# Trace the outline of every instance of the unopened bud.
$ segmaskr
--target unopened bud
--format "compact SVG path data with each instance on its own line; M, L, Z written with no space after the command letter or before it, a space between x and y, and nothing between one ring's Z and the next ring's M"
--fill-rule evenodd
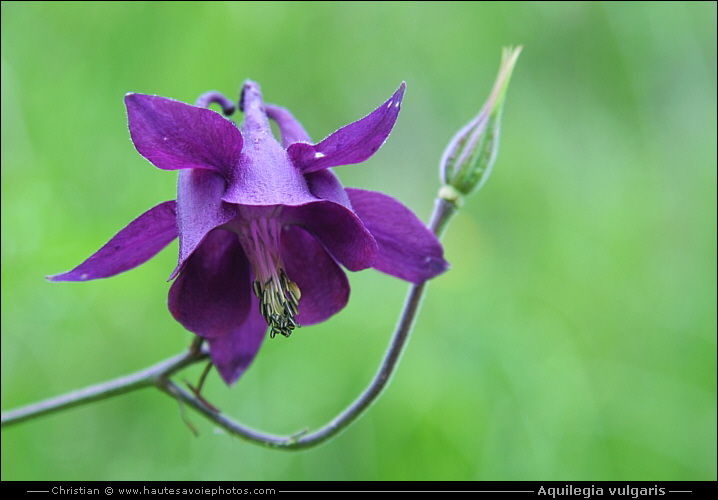
M450 186L463 195L468 195L480 187L486 182L496 157L498 150L501 117L506 90L515 64L522 47L514 48L504 48L502 54L502 60L498 75L490 95L479 114L455 134L449 143L442 156L441 163L441 179L445 186Z

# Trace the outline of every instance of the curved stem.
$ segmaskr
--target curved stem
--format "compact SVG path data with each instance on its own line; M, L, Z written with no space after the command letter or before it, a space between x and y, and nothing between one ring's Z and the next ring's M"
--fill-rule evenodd
M1 420L2 427L15 424L53 412L89 403L157 384L160 379L165 378L185 367L209 357L207 352L190 348L187 352L175 356L132 374L124 376L105 382L93 385L55 397L2 413Z
M418 284L413 284L410 288L396 329L379 370L363 393L346 409L328 424L313 433L304 435L283 445L283 447L291 449L299 449L314 446L323 442L342 431L362 414L380 394L389 381L400 358L414 324L426 287L426 281ZM436 235L440 237L457 208L455 204L442 198L437 198L429 227Z
M314 432L302 431L289 436L272 435L249 428L231 419L209 405L200 397L185 390L168 378L179 370L208 357L207 351L201 348L201 342L195 342L188 351L133 374L3 413L2 426L14 424L49 413L110 397L153 385L175 399L190 406L211 421L232 434L254 443L271 448L297 450L315 446L333 437L351 424L375 401L389 381L397 365L410 334L426 288L426 282L411 285L398 323L379 370L368 386L356 400L330 422ZM447 224L458 208L457 200L445 197L441 195L436 200L429 227L440 238Z

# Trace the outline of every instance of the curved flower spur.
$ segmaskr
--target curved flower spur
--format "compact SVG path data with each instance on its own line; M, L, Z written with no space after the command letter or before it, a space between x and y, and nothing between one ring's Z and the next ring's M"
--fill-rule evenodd
M340 129L314 145L299 122L284 108L263 102L258 84L248 80L243 86L239 106L244 113L242 129L207 106L218 102L227 116L234 112L234 104L216 91L201 95L194 106L158 96L129 93L125 96L131 138L139 153L161 170L179 170L177 200L163 202L139 216L88 259L69 272L49 277L50 281L84 281L113 276L144 263L179 236L179 262L173 273L168 302L170 312L185 328L208 341L211 359L227 384L234 383L247 368L258 351L267 331L287 337L298 327L324 321L342 309L348 301L349 283L339 264L354 272L371 267L409 282L420 283L448 269L439 240L408 208L389 196L373 191L344 188L329 167L363 162L385 142L397 118L405 88L404 82L391 98L367 116ZM273 138L268 119L275 120L281 133L281 145Z

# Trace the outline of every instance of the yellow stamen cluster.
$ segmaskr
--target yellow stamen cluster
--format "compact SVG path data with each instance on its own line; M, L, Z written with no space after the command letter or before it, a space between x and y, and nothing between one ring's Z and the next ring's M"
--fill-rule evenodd
M280 267L278 276L272 276L265 282L253 281L253 292L260 300L260 311L270 328L270 339L278 333L288 338L294 329L300 327L295 318L297 312L298 302L301 296L298 286L288 278L284 270Z

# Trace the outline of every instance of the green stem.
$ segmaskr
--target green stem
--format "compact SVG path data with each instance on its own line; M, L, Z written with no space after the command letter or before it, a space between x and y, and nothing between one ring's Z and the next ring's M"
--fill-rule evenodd
M208 353L189 350L138 372L101 383L90 386L55 397L2 413L1 420L3 427L15 424L50 413L104 399L153 385L158 385L160 379L165 378L183 368L208 357Z

